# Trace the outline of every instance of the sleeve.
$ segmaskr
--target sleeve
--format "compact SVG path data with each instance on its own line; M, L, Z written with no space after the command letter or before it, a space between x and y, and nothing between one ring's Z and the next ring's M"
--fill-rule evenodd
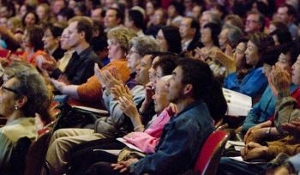
M111 94L109 95L106 94L104 90L103 96L104 104L106 108L109 112L110 113L110 117L112 120L113 124L115 128L120 128L124 121L126 116L120 108L118 101L113 99ZM144 89L145 88L140 88L136 86L136 87L131 90L131 91L133 95L133 100L136 106L137 106L141 103L145 96Z
M298 154L294 156L289 158L288 160L293 166L296 172L299 172L300 170L300 153L298 153Z
M257 69L259 70L255 70L255 72L248 80L245 84L241 84L239 93L240 92L244 94L246 94L252 97L252 98L258 95L259 93L264 91L267 85L267 80L265 76L262 72L262 69Z
M58 68L57 68L51 73L50 77L56 79L60 78L59 77L62 73L62 71Z
M290 122L299 117L300 115L300 110L298 109L297 108L298 103L297 102L293 97L285 97L283 98L282 98L276 103L274 119L274 123L277 129L280 133L284 133L283 129L281 128L281 124L284 123Z
M148 155L136 163L131 165L130 172L137 174L147 173L152 174L163 174L168 175L179 174L183 170L189 169L191 164L193 164L196 158L199 151L199 143L204 142L204 139L202 130L209 129L207 128L201 128L195 121L186 119L187 118L192 118L192 116L186 116L186 118L176 122L173 122L168 126L167 133L162 137L158 147L156 149L156 153ZM198 136L200 132L202 136Z
M251 109L246 117L244 122L242 126L242 132L245 133L249 130L248 129L257 124L255 121L256 121L259 116L258 115L260 112L260 102L259 102L255 104L252 109Z
M91 76L93 77L89 78L87 82L78 86L77 92L80 99L81 100L89 102L100 102L102 97L102 86L98 80L97 80L96 76Z
M157 145L159 141L159 138L154 137L146 133L142 132L134 132L132 133L131 134L132 138L124 137L123 137L127 142L132 144L136 146L137 147L143 151L141 152L147 153L145 154L154 153L155 148Z
M268 146L267 157L271 158L271 159L276 157L279 153L283 153L287 154L291 156L294 155L298 153L300 153L300 144L294 144L296 143L294 142L299 143L299 139L298 141L292 136L286 136L285 138L275 141L266 143L268 144Z
M7 168L12 152L13 148L13 144L11 140L10 140L2 133L0 133L0 150L1 148L0 155L0 168L1 172Z

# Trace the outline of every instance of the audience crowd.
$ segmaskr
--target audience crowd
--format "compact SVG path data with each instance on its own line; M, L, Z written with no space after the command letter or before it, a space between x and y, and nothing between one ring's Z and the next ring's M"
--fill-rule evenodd
M296 0L118 0L27 0L23 1L11 0L0 0L0 74L1 78L0 97L0 116L5 121L0 128L0 174L43 174L47 175L145 174L183 174L194 168L199 153L207 138L217 129L222 129L229 133L230 139L244 142L245 146L238 151L233 147L225 148L219 163L214 166L218 174L250 174L273 174L280 175L300 173L300 113L300 2ZM80 128L56 128L66 106L81 106L91 110L105 110L109 115L99 116L92 123ZM223 93L225 88L250 97L252 101L252 107L246 116L228 116L228 107L230 102ZM24 142L24 137L29 145L24 154L20 154L19 148ZM13 168L17 157L23 166L17 171ZM234 156L241 156L241 162L231 158ZM45 143L38 144L43 138ZM260 161L259 164L248 163ZM57 103L61 106L58 112Z

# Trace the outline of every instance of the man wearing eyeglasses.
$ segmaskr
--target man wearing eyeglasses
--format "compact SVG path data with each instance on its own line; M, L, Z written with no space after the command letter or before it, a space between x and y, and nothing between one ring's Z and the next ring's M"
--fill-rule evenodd
M265 23L265 16L258 12L253 11L248 13L245 24L245 32L247 35L252 34L258 32L262 32L264 31Z

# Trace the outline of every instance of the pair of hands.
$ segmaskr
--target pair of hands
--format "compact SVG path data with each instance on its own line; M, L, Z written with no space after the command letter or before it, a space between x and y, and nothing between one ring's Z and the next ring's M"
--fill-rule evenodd
M117 85L119 86L123 86L123 84L121 80L120 76L116 68L115 67L108 70L101 70L98 65L99 64L95 64L94 67L94 73L100 83L101 83L102 87L105 87L107 93L110 94L113 87Z
M111 166L112 166L114 170L117 170L121 173L125 173L123 172L129 171L130 167L130 165L132 165L134 163L138 162L139 160L135 158L130 158L132 159L129 159L125 161L121 161L115 164L111 164Z
M249 142L248 145L247 143L243 149L241 149L241 156L242 156L244 160L248 160L258 158L264 157L265 156L268 149L268 147L267 146L263 146L257 143L253 142Z
M40 55L36 56L36 63L39 68L45 70L50 74L51 74L51 72L55 70L58 66L58 62L51 56L47 54L48 55Z

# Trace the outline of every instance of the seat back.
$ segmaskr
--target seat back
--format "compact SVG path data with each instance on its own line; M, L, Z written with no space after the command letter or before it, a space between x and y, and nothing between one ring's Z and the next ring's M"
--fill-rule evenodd
M212 175L216 174L218 164L224 150L226 142L227 142L229 135L226 131L222 130L216 130L210 135L209 136L206 140L200 151L196 164L194 168L195 173L203 175Z
M31 140L27 137L22 137L17 141L16 145L13 150L10 160L9 165L9 170L8 174L11 175L23 175L25 168L25 161L28 150L31 144Z
M0 57L8 59L8 58L11 53L11 51L9 50L4 49L0 49Z

